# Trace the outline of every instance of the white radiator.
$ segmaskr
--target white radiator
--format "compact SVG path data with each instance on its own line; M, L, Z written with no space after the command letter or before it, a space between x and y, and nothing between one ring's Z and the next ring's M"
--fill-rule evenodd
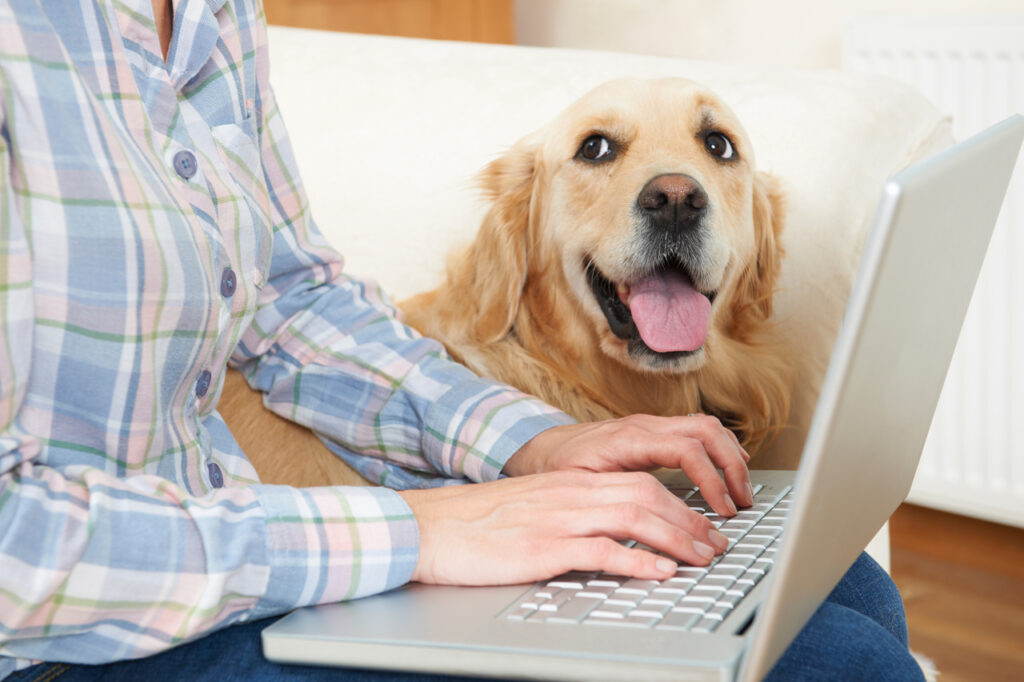
M1024 527L1024 160L1019 160L943 391L911 495L911 502ZM959 140L1013 113L1024 113L1024 13L1015 15L957 21L872 20L851 25L844 34L843 67L884 74L909 83L931 99L941 111L952 116L954 133Z

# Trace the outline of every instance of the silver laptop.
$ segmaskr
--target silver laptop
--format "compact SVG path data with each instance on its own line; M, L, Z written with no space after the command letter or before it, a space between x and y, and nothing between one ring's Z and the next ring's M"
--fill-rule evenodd
M758 680L764 676L870 540L907 495L976 280L1024 134L1024 116L1018 115L897 174L885 185L797 471L752 471L756 505L733 519L710 518L731 540L731 548L709 568L681 567L675 577L663 582L638 581L619 576L576 572L529 586L462 588L417 585L351 602L297 610L262 632L265 656L273 661L495 677L562 680ZM693 507L711 512L682 475L664 481Z

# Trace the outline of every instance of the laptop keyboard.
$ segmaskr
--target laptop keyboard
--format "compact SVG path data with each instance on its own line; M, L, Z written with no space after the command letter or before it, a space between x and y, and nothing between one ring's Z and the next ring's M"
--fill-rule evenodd
M727 551L703 568L681 564L674 576L662 581L642 580L598 572L571 572L537 585L502 613L502 618L529 623L548 622L571 624L712 632L772 568L784 520L791 506L792 487L754 486L754 504L730 519L714 513L696 488L669 488L692 508L703 514L731 541ZM653 550L631 541L624 544Z

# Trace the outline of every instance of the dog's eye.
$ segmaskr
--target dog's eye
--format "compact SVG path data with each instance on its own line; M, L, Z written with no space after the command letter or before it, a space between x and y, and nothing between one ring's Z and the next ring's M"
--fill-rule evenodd
M735 151L731 142L725 135L717 132L711 132L705 138L705 147L710 154L723 160L731 160L735 155Z
M601 135L596 134L588 137L584 140L577 153L577 156L589 161L610 160L614 155L614 151L611 144L607 138Z

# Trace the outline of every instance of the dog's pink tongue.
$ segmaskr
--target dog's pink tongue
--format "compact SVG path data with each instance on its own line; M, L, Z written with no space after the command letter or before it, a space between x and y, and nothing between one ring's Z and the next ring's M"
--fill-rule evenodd
M656 352L689 351L697 350L703 345L708 332L711 305L708 298L694 289L690 281L679 271L668 270L649 275L630 285L629 307L640 335L646 345Z

